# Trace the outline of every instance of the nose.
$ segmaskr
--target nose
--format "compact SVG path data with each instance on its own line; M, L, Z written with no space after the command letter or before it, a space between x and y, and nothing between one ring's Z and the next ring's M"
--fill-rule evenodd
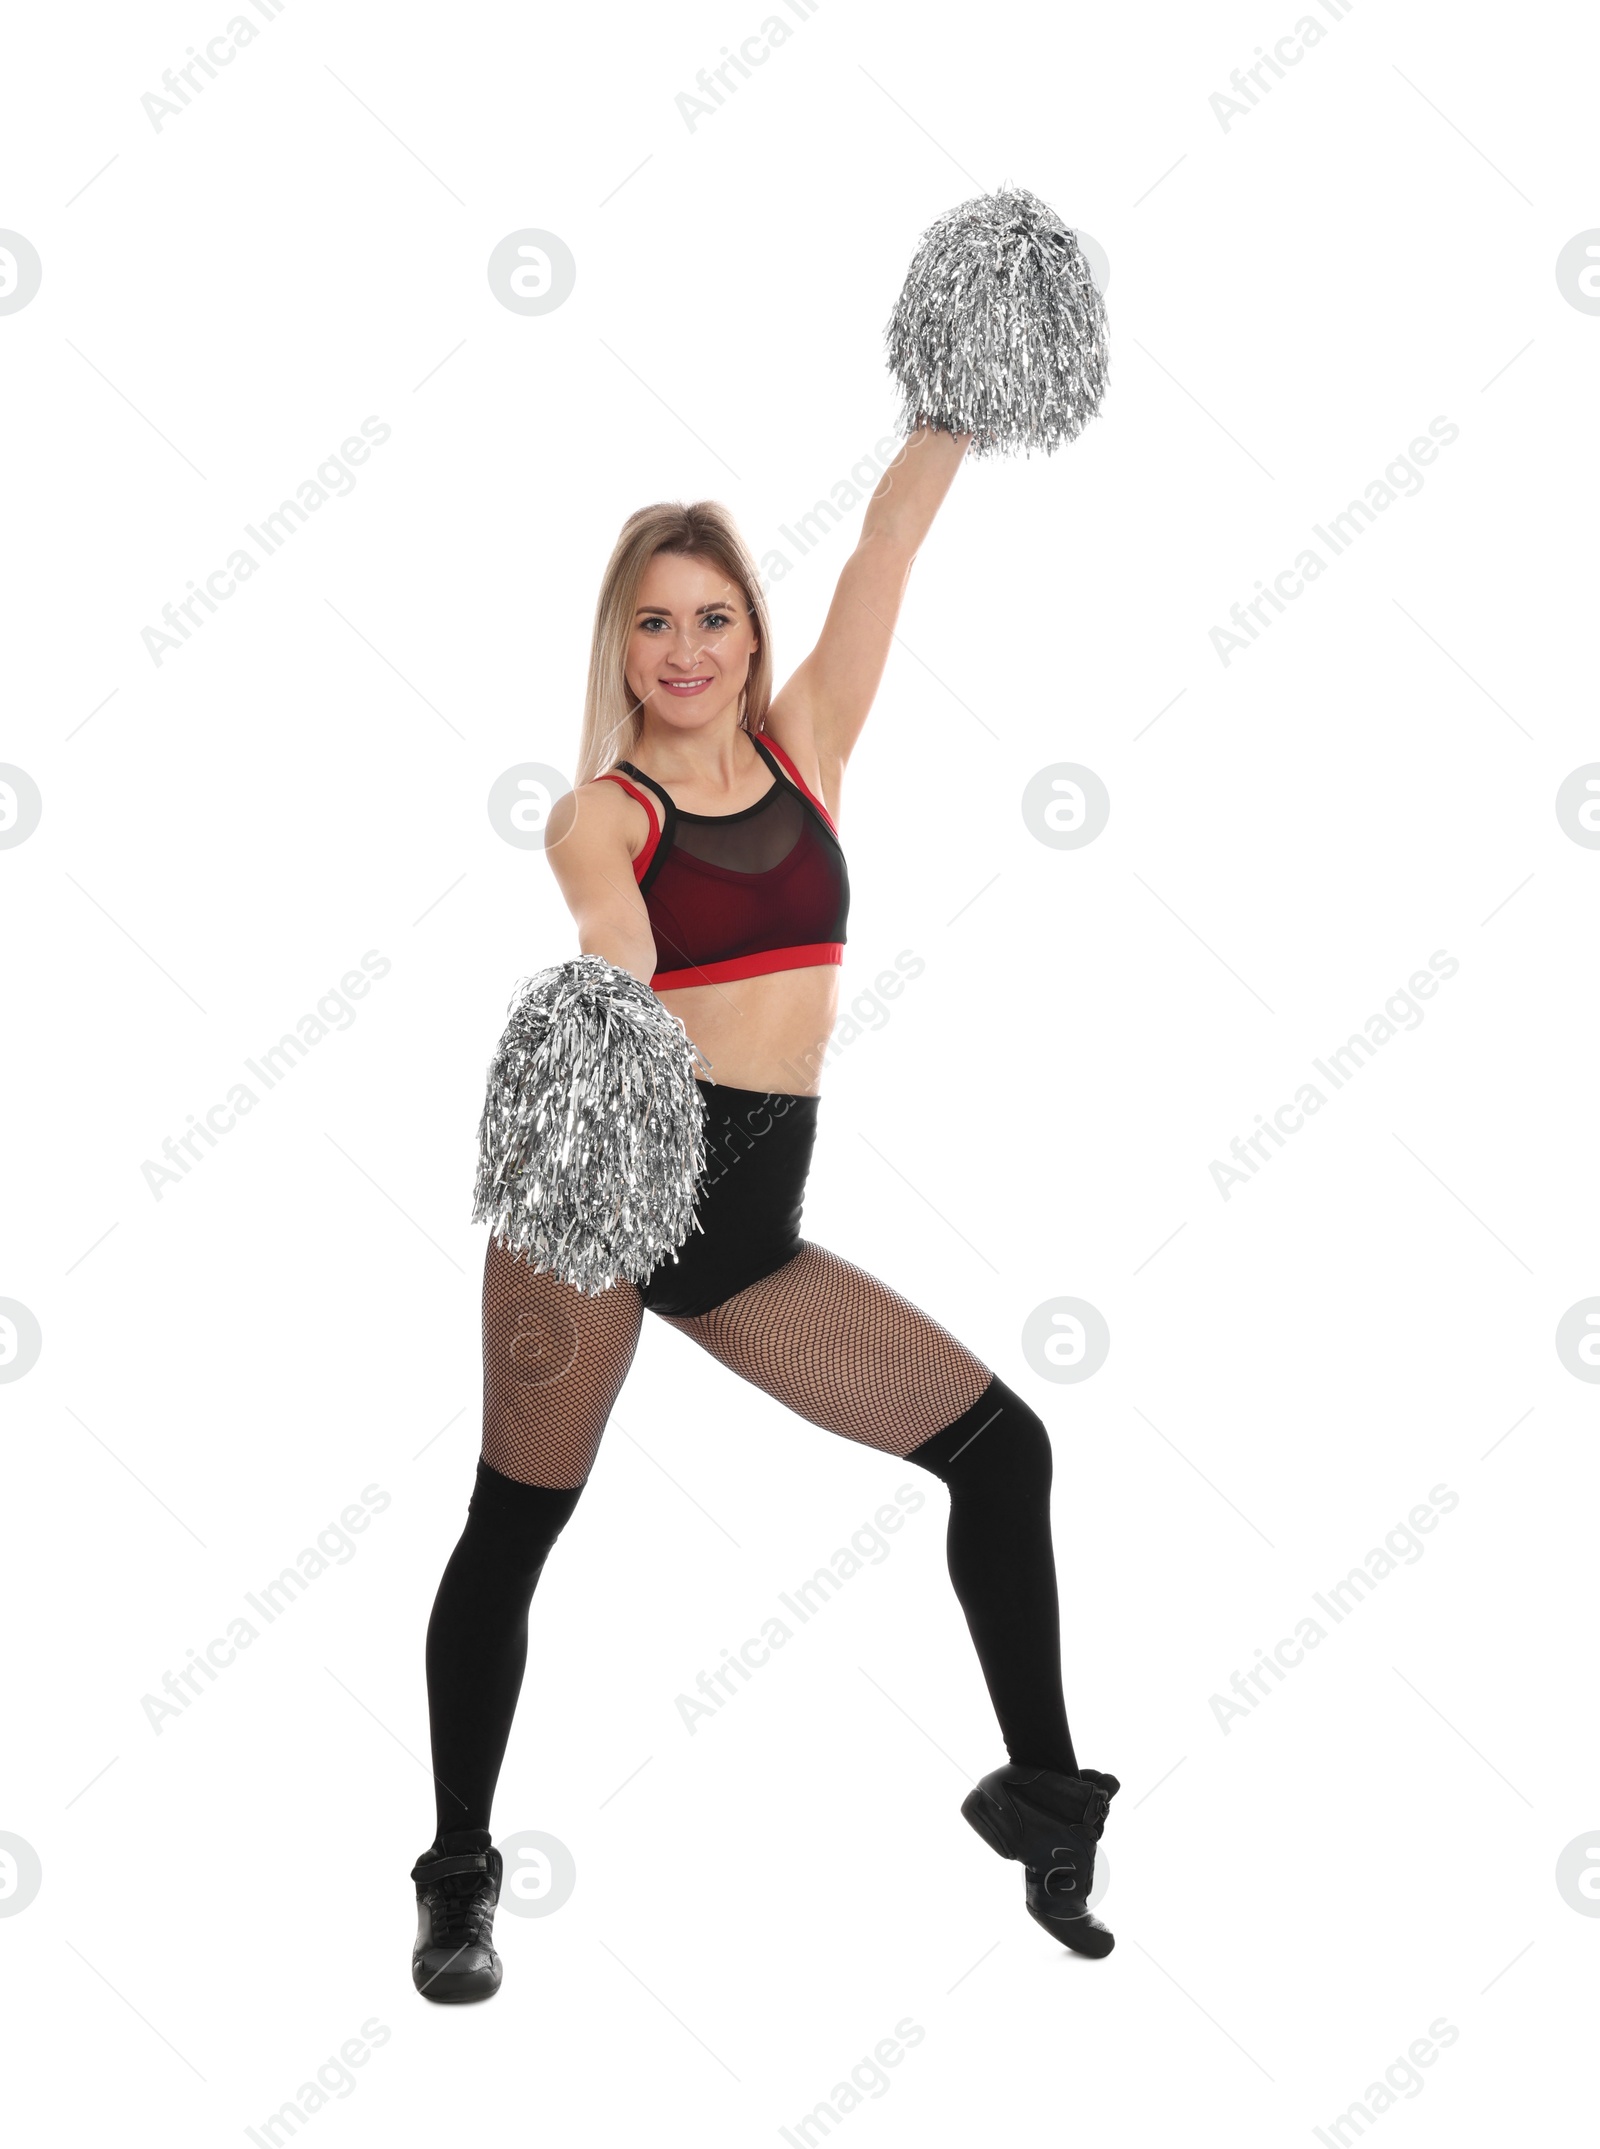
M698 667L704 646L703 640L693 636L687 628L676 633L667 661L671 670L692 673Z

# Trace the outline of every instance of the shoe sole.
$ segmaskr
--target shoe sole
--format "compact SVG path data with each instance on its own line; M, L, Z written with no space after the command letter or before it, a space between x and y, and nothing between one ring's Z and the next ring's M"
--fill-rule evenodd
M1034 1911L1030 1904L1029 1913L1043 1930L1071 1951L1088 1958L1100 1959L1112 1952L1115 1943L1113 1934L1093 1921L1087 1912L1077 1920L1047 1918Z
M452 1970L451 1965L464 1950L458 1950L441 1969L424 1975L422 1962L414 1957L412 1967L414 1987L423 1998L442 2004L459 2004L480 2001L494 1996L501 1987L503 1968L496 1957L491 1981L485 1982L481 1972Z
M415 1987L421 1997L436 2004L464 2004L485 2000L494 1996L500 1990L500 1980L486 1987L479 1985L464 1989L453 1989L448 1977L440 1975L425 1981L414 1980Z

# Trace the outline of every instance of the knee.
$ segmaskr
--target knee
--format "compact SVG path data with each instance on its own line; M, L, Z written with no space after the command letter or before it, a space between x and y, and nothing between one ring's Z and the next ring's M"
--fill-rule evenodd
M500 1564L528 1570L536 1579L546 1556L573 1513L583 1488L557 1488L529 1484L507 1477L480 1458L463 1539L478 1557L497 1558Z
M983 1466L995 1480L1003 1480L1013 1489L1030 1497L1049 1495L1053 1473L1053 1452L1047 1427L1037 1412L1012 1390L996 1382L1002 1406L1000 1417L984 1436L995 1435L994 1445Z
M1030 1499L1048 1496L1052 1482L1053 1456L1048 1430L1039 1414L996 1374L984 1396L956 1422L911 1452L911 1459L930 1469L952 1486L993 1489Z

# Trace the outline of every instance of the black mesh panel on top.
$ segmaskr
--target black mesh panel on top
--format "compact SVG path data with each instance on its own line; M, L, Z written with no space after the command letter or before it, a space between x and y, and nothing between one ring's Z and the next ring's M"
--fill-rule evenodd
M779 782L770 794L750 808L733 815L700 818L680 812L676 816L674 849L724 870L741 873L768 872L788 857L807 828L808 810L793 787Z

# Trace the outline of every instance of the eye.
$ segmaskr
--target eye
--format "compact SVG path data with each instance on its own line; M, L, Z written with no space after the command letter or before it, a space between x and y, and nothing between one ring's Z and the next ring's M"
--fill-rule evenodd
M707 629L718 630L730 627L734 622L732 615L720 611L703 615L700 624ZM640 629L647 632L657 627L670 627L670 621L662 616L652 615L640 621Z

